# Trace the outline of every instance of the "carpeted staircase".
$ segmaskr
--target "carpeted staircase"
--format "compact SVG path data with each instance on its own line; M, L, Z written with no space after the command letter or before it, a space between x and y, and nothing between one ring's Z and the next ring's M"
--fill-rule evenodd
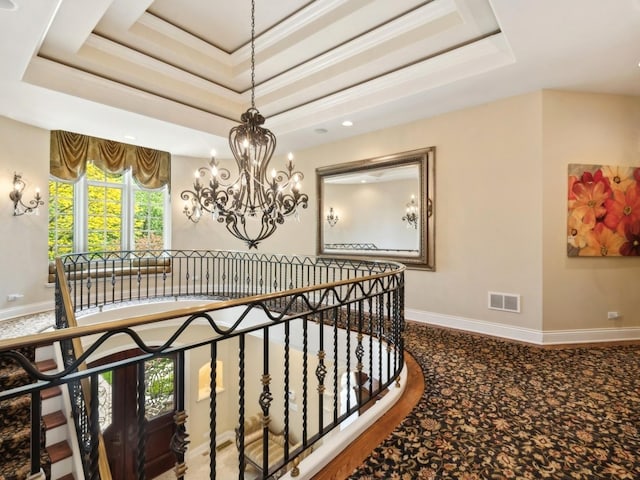
M7 400L0 401L0 480L22 480L27 478L30 472L30 437L31 429L30 412L31 402L30 395L23 395ZM29 383L30 379L24 371L13 359L2 357L0 361L0 390L5 390ZM41 465L48 479L50 478L50 459L45 447L45 441L44 424L42 424L41 449ZM33 362L35 358L35 348L23 348L20 352Z

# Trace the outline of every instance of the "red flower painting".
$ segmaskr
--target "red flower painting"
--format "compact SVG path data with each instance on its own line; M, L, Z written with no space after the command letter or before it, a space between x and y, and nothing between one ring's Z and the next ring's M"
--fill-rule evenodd
M568 219L567 224L568 256L640 256L640 167L597 165L588 165L570 164L568 180Z

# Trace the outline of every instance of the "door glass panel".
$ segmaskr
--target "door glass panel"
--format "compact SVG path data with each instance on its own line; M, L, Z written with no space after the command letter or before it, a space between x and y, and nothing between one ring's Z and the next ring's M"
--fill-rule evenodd
M99 408L99 419L101 430L104 432L107 427L113 423L113 411L112 407L113 391L113 371L107 371L98 375L98 386Z
M156 358L145 362L145 386L146 418L150 419L174 410L174 361L170 358Z

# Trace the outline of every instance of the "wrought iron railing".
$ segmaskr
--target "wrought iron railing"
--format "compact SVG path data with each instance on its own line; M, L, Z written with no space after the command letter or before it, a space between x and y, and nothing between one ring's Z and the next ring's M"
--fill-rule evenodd
M69 384L86 478L107 478L109 473L99 467L100 434L98 388L101 375L135 364L140 370L148 360L169 354L175 356L174 431L170 444L176 458L175 475L181 479L187 469L186 454L189 441L189 416L185 379L198 377L188 360L204 347L209 368L209 440L210 478L228 478L217 474L217 448L225 432L235 432L237 455L237 478L244 479L245 469L252 468L259 478L271 478L287 471L297 477L300 462L328 433L382 395L398 377L403 367L404 293L404 267L398 263L212 251L160 251L156 252L113 252L69 255L57 261L56 290L56 331L0 342L0 355L15 358L36 383L0 393L0 400L31 391L36 412L40 403L38 392L53 385ZM41 374L16 348L47 342L61 342L65 368L54 374ZM135 440L136 478L145 478L147 426L144 381L139 381ZM102 322L99 313L128 304L171 301L181 298L199 300L197 307L174 302L157 313L128 317L125 309L117 320ZM115 340L122 349L137 346L141 352L132 357L96 366L86 365L112 351ZM219 394L217 360L226 362L227 390ZM147 334L161 328L164 333L162 342ZM32 456L32 473L39 471L39 455ZM33 427L34 442L38 434Z

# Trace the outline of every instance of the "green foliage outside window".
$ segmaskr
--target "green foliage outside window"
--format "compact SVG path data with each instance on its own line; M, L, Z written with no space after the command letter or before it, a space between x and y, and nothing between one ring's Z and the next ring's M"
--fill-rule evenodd
M136 190L134 204L134 248L137 250L155 250L162 249L164 245L163 233L164 229L164 197L162 192L158 191L140 190Z
M87 251L92 252L110 250L116 251L122 249L121 239L122 225L122 215L123 191L121 187L123 183L123 175L116 175L104 172L89 161L86 167L86 175L88 183L87 234Z
M73 196L73 185L61 182L53 181L49 181L49 202L48 206L49 214L48 243L48 254L49 260L54 260L56 256L72 253L74 249L74 225Z

